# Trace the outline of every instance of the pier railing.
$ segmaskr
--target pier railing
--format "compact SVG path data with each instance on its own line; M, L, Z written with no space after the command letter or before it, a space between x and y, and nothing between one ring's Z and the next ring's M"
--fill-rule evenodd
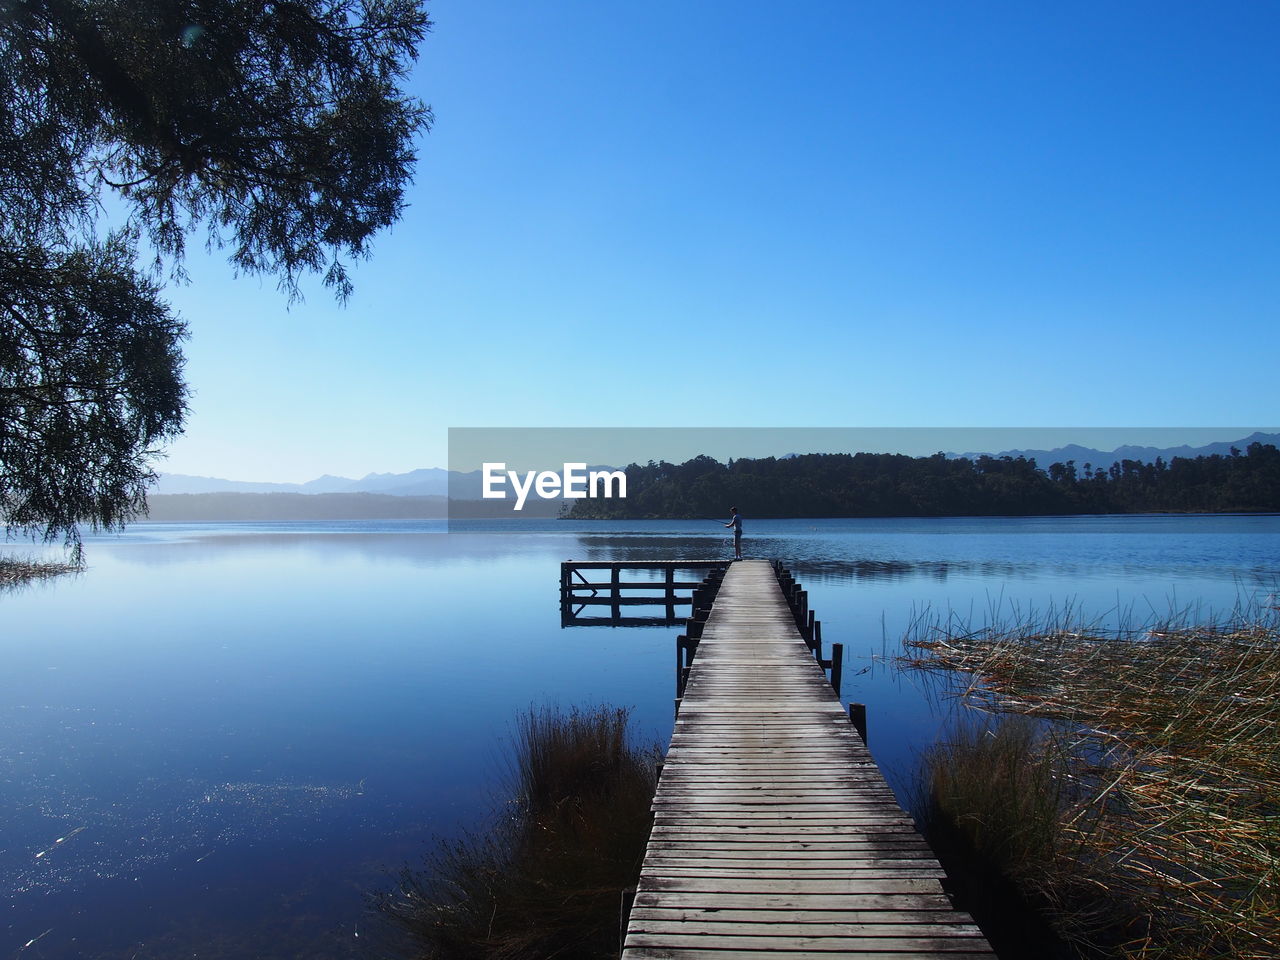
M836 695L840 696L843 664L843 643L831 643L831 655L828 659L822 656L822 639L821 622L815 618L815 613L809 606L808 593L795 578L789 569L780 560L773 560L772 565L785 599L795 619L797 629L822 669L829 672L830 681Z
M561 563L560 582L560 606L562 626L583 626L602 625L623 626L676 625L688 614L677 615L677 607L696 607L703 597L700 593L718 584L729 564L727 560L636 561L582 561L568 560ZM655 571L661 574L659 578L626 579L642 572L651 574ZM655 607L660 608L661 615L649 611ZM596 579L588 579L587 572Z

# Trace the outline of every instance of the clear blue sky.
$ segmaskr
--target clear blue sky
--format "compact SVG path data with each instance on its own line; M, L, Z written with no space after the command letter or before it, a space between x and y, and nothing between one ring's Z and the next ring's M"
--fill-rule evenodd
M433 105L438 122L422 142L410 209L357 273L355 298L342 310L317 284L290 310L270 279L235 278L220 258L192 260L193 285L170 292L192 327L187 375L195 392L187 434L173 445L162 471L281 481L445 465L448 426L1198 426L1278 423L1275 372L1280 340L1280 5L1270 3L655 2L647 4L436 0L412 91Z

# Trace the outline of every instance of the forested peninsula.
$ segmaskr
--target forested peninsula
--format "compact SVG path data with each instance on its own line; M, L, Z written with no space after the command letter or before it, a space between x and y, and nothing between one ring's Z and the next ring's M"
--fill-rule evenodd
M1034 459L1007 457L951 458L942 453L921 457L892 454L807 454L781 458L731 459L727 464L703 455L680 464L654 462L627 466L627 497L577 500L568 515L571 519L617 519L719 517L734 503L750 517L851 517L1020 516L1086 514L1280 512L1280 451L1273 445L1256 442L1228 454L1145 462L1124 459L1103 470L1069 461L1040 468Z

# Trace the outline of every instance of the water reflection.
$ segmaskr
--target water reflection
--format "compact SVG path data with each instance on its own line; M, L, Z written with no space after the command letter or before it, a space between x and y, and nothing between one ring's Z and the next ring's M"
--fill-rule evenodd
M733 545L714 521L547 522L445 534L439 521L377 524L136 525L122 538L90 538L87 571L0 596L5 626L0 642L0 803L6 811L0 878L13 892L0 955L14 955L41 935L29 956L357 956L362 892L385 881L387 871L415 858L433 832L450 833L485 809L513 714L532 703L609 702L632 707L640 731L665 742L671 731L675 627L561 629L557 589L561 560L637 561L728 557ZM1280 517L907 521L750 521L746 531L746 554L784 559L807 589L826 641L845 644L844 698L868 704L869 744L895 790L906 799L915 752L930 741L952 702L938 677L904 674L893 666L899 636L922 608L981 619L994 609L1166 610L1197 602L1220 611L1251 591L1273 590L1280 567Z
M1016 577L1030 572L1027 567L1009 563L974 561L923 560L914 562L897 560L811 560L796 562L793 571L812 580L835 583L857 581L897 581L913 578L923 578L942 581L953 575L961 574L983 577Z

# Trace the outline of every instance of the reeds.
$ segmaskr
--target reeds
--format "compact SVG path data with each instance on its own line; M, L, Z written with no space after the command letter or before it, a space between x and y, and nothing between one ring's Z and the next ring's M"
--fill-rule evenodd
M1117 635L1064 627L963 631L919 624L906 641L909 667L962 672L972 679L959 693L967 704L989 713L1019 714L1042 721L1039 746L1025 752L1023 778L1054 777L1057 820L1053 842L1040 850L1042 881L1029 885L1025 865L1018 880L1051 903L1059 930L1080 944L1106 945L1112 955L1181 958L1273 958L1280 955L1280 615L1265 608L1245 620L1206 626L1170 625ZM1108 917L1097 917L1098 902L1106 902Z
M486 832L439 843L423 870L403 870L396 891L377 898L376 907L399 930L399 953L417 958L484 958L510 960L597 958L617 955L621 891L637 882L651 821L650 806L655 787L658 747L637 747L628 738L628 710L601 706L564 712L556 708L532 709L518 719L506 785L510 793L505 811Z
M80 565L73 563L16 557L0 557L0 589L14 588L24 584L80 570Z

